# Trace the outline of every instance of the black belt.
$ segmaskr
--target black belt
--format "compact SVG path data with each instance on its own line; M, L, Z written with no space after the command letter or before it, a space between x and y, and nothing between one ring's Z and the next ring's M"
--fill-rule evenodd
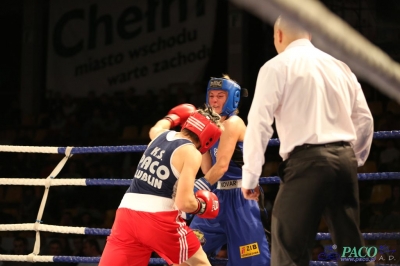
M290 153L290 155L299 151L315 147L336 147L340 146L345 147L350 147L350 143L343 141L340 141L336 142L321 144L304 144L300 146L296 146Z

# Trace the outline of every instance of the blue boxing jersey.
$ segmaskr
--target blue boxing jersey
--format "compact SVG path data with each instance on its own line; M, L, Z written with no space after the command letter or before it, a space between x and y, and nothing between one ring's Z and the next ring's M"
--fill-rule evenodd
M244 163L243 162L243 142L237 142L235 149L230 162L229 165L228 169L220 180L220 181L233 180L242 179L242 167ZM216 157L220 140L219 140L211 147L210 152L213 166L216 162Z
M153 140L149 145L140 160L130 186L126 192L129 193L148 194L172 199L174 186L179 176L177 170L173 167L171 162L173 153L180 147L184 145L193 145L193 143L187 139L173 139L177 131L166 131Z

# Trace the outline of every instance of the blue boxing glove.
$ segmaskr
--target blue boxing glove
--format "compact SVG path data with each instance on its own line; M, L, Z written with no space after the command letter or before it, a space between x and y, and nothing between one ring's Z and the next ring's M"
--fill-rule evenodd
M194 184L194 190L195 194L198 190L205 190L210 191L212 190L212 186L204 177L200 177L202 178L197 179Z

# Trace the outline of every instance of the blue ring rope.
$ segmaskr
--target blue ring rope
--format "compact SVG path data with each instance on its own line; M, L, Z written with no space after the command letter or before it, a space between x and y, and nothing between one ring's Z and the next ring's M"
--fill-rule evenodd
M400 172L380 172L375 173L358 173L358 179L362 181L369 180L395 180L400 179ZM86 186L99 186L103 185L114 186L129 186L131 183L131 179L85 179ZM258 180L260 184L279 184L280 180L278 176L271 176L269 177L262 177Z
M53 258L53 262L60 262L77 263L81 262L86 263L97 263L100 261L100 257L92 257L70 256L54 256ZM322 261L311 261L309 265L312 266L335 266L339 265L335 262L331 261L326 262ZM150 258L149 264L154 265L165 265L166 263L165 259L159 258ZM216 262L220 264L226 264L228 261L228 259L219 259L211 258L209 259L211 263ZM399 264L374 264L377 266L400 266Z
M398 232L393 232L391 233L362 233L364 239L369 240L385 239L396 240L400 240L400 233ZM85 228L84 232L86 236L87 235L100 235L107 236L111 233L111 229L95 228ZM317 233L316 240L331 240L330 233Z
M73 147L70 154L100 153L112 153L135 152L142 152L146 149L147 145L128 145L124 146L107 146L85 147ZM374 133L373 138L376 139L381 139L400 138L400 130L396 130L392 131L379 131ZM274 139L270 139L268 146L280 146L280 140L276 138ZM66 147L58 147L58 154L65 154Z

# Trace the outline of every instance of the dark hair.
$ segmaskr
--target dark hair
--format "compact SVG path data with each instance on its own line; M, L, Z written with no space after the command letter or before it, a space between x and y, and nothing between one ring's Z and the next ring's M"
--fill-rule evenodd
M99 244L97 240L97 239L90 237L85 239L84 238L84 242L88 243L90 246L95 247L96 250L100 253L101 253L100 245Z
M61 241L58 239L52 239L49 243L49 245L54 244L58 244L61 248L62 244Z
M184 128L180 131L185 135L187 136L195 143L199 143L200 141L198 135L186 128Z
M14 242L21 242L25 245L27 246L28 245L28 241L26 237L20 236L18 236L14 238Z

